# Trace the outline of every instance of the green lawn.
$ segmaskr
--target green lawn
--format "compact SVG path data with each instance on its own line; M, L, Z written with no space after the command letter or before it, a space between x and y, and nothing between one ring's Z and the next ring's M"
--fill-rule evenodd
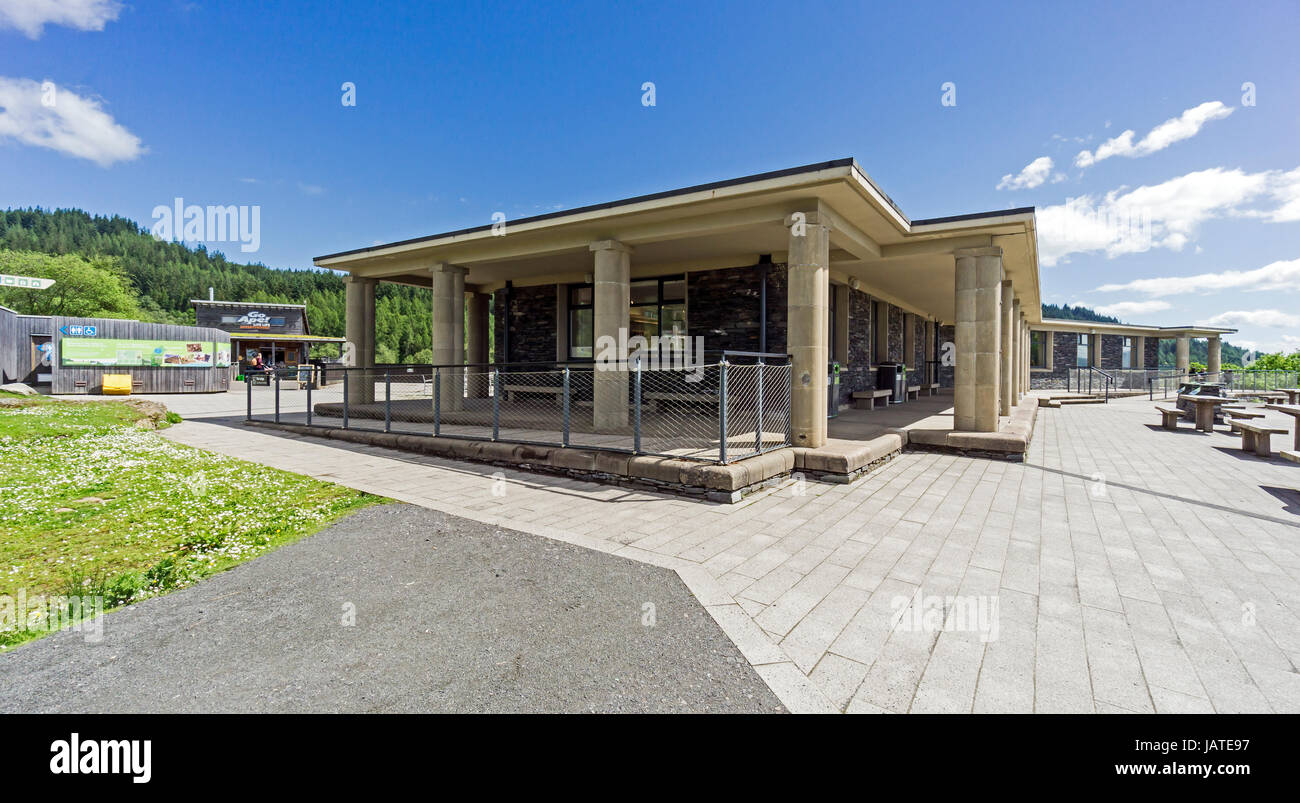
M309 534L346 513L382 500L358 491L180 445L134 425L144 415L122 402L75 402L0 394L0 404L22 406L0 406L0 598L66 595L103 595L105 608L115 607L185 586ZM0 622L0 649L45 633Z

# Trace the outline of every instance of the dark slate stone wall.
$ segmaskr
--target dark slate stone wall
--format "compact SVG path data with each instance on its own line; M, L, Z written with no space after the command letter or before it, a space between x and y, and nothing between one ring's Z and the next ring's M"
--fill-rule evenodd
M788 316L787 304L788 292L788 271L786 263L773 263L768 270L767 283L767 353L786 354L787 343L786 334ZM693 314L693 308L689 308L688 315Z
M908 372L908 385L922 385L926 380L925 330L926 321L918 316L914 321L913 336L913 354L910 362L913 367Z
M752 266L687 273L688 321L688 334L693 337L702 337L707 351L723 350L760 351L760 307L762 272L760 266ZM769 347L771 330L769 323Z
M1145 355L1143 367L1149 369L1157 369L1159 365L1159 338L1151 337L1147 337L1145 341Z
M903 360L903 314L900 309L892 305L887 305L889 334L888 351L888 361L899 362Z
M871 357L872 319L872 299L868 294L842 285L839 291L848 293L849 321L848 329L849 343L848 363L841 367L840 405L852 405L852 393L875 389L875 377L870 367Z
M557 340L557 292L555 284L512 288L509 315L505 308L506 290L494 291L492 300L496 330L494 336L498 350L505 344L505 326L509 325L509 354L496 353L495 358L498 362L552 362L556 360Z
M1067 384L1067 371L1075 366L1077 340L1075 332L1048 332L1050 339L1049 343L1052 351L1051 371L1031 370L1031 388L1048 389L1064 389Z
M955 326L949 325L939 326L938 342L940 350L939 380L942 388L953 388L955 384L954 366L942 364L942 356L945 343L952 343L955 349Z
M1104 370L1111 368L1117 369L1122 367L1123 355L1123 336L1115 335L1101 335L1101 363L1099 367Z

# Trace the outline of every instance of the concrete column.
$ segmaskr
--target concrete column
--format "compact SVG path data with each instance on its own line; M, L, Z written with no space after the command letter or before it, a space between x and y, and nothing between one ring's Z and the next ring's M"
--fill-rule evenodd
M954 254L956 263L956 345L954 407L954 430L996 432L998 428L1000 369L1002 284L1003 278L1002 249L998 247L958 249Z
M375 279L348 275L345 281L345 334L347 339L345 356L350 356L349 365L358 368L373 369L375 360ZM370 403L375 401L373 375L369 373L363 376L361 372L352 372L349 377L348 404Z
M1207 372L1211 374L1218 374L1221 370L1221 340L1219 336L1209 336L1208 341Z
M488 312L490 296L484 293L470 292L466 294L467 319L466 332L466 362L472 364L487 363L489 358L489 317ZM487 367L479 365L468 369L469 377L467 384L469 397L487 397L489 384Z
M594 385L593 425L598 432L620 429L629 425L629 367L625 360L629 355L618 352L618 345L628 338L630 303L630 257L633 249L615 240L603 240L589 244L594 256L593 324L595 366Z
M1179 336L1176 341L1176 369L1180 374L1187 375L1190 365L1190 340L1188 336Z
M827 314L829 271L829 244L830 222L816 211L790 215L785 222L789 229L788 272L787 349L792 358L791 424L794 446L816 448L825 444L827 428L827 365L828 361Z
M464 329L464 268L439 262L430 269L432 284L431 317L431 339L432 363L436 366L462 365L464 361L463 343ZM453 411L463 409L464 386L463 381L463 369L447 368L440 368L440 402L442 411Z
M1016 341L1015 331L1017 322L1013 315L1014 291L1010 280L1003 280L1001 284L1000 313L1000 339L999 402L998 407L1000 415L1009 415L1014 401L1014 359L1013 355Z
M1021 318L1022 336L1022 359L1021 363L1022 385L1022 395L1028 394L1031 388L1032 345L1031 335L1032 331L1029 323L1022 310Z
M1023 389L1023 366L1024 324L1020 308L1020 300L1013 295L1010 306L1011 310L1009 317L1011 322L1012 338L1010 353L1011 395L1011 405L1019 405Z
M1144 369L1147 367L1145 361L1145 344L1146 340L1145 336L1135 336L1133 339L1133 351L1130 363L1130 368L1135 369Z

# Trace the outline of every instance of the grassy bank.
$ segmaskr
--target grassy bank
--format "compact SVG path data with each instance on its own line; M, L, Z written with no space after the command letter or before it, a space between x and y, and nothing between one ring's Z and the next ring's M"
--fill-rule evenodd
M0 394L0 592L0 596L102 596L108 609L180 588L302 537L346 513L380 500L362 492L173 443L145 427L168 426L167 420L122 402L75 402ZM7 620L0 623L0 650L45 633L39 622L17 627Z

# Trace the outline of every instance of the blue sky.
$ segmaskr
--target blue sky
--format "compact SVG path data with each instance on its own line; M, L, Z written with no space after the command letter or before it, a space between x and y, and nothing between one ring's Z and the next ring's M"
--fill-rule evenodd
M380 3L115 2L111 0L0 0L0 207L76 207L153 224L152 209L174 203L260 205L261 246L251 255L230 243L210 243L236 260L305 268L315 255L489 222L497 210L511 218L851 155L911 217L922 218L1025 205L1039 207L1044 300L1107 307L1127 321L1168 325L1212 321L1242 329L1232 341L1271 349L1300 347L1300 60L1300 4L1052 4L674 3L568 3L556 6ZM656 105L643 107L641 85L655 83ZM356 106L341 104L343 82L356 86ZM39 102L45 81L55 85L56 103ZM956 105L942 104L945 82L956 85Z

